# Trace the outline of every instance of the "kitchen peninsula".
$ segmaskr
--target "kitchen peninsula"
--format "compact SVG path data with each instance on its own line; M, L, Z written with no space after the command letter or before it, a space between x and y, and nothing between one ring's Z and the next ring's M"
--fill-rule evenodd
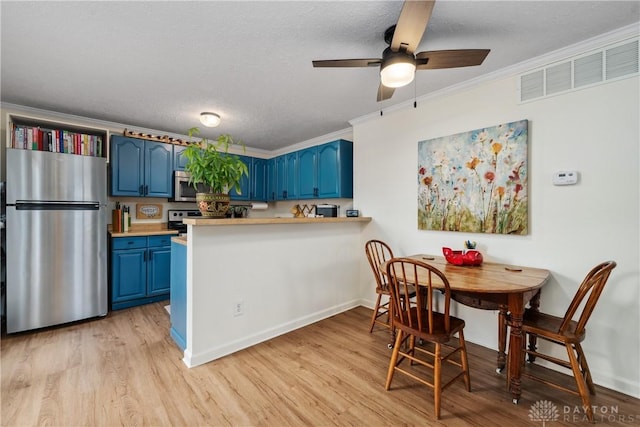
M182 277L186 290L182 301L174 301L174 286L172 282L172 336L184 350L184 363L190 367L205 363L360 305L360 263L363 252L361 241L362 230L372 219L367 217L339 218L256 218L212 219L190 218L183 220L188 227L186 242L173 238L172 250L180 251L186 267ZM183 342L175 336L174 323L180 325L183 319L174 320L174 306L177 302L187 308L177 307L176 313L184 313Z

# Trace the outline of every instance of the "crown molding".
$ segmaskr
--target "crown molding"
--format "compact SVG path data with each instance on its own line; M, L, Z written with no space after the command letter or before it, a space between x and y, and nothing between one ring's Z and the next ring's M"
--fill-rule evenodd
M424 95L415 99L416 103L452 95L467 90L485 83L509 77L556 62L600 48L607 45L623 41L623 40L640 36L640 21L635 23L551 52L527 60L499 70ZM413 108L414 100L408 100L382 109L383 114ZM348 121L352 126L380 118L380 110Z

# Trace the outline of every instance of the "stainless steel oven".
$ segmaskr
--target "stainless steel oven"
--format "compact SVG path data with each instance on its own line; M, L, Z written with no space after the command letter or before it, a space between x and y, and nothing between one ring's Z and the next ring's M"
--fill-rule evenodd
M174 180L173 197L170 201L183 202L196 202L196 192L206 192L208 191L203 185L199 185L197 191L193 186L189 184L189 173L182 171L174 171Z

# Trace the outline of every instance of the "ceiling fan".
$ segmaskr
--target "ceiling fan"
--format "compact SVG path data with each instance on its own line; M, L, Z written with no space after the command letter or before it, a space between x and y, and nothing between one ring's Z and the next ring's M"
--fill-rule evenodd
M490 49L470 49L425 51L413 54L421 40L432 13L435 1L416 1L406 0L403 6L397 24L387 29L384 36L386 43L390 45L382 52L382 58L319 60L312 61L314 67L361 67L380 66L381 82L378 89L377 100L381 101L391 98L396 88L409 84L414 78L415 70L453 68L480 65L489 53Z

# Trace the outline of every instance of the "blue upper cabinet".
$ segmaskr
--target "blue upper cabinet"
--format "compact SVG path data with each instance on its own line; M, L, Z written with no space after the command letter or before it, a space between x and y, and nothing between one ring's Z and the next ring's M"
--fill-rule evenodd
M145 141L145 181L144 196L149 197L164 197L168 198L172 196L172 182L173 160L173 145L150 141Z
M174 170L184 171L186 165L187 159L183 155L184 150L188 147L174 144L173 151L173 166Z
M115 135L111 139L111 196L153 197L171 198L172 186L173 156L173 145Z
M113 135L111 138L111 147L110 151L111 161L111 195L118 196L141 196L140 190L144 182L144 141L137 139Z
M275 200L286 200L286 182L287 176L286 163L286 159L285 155L280 155L275 158L274 163L274 170L273 174L275 178L275 183L274 187L275 191Z
M353 198L353 146L352 142L344 140L339 140L318 146L318 189L316 195L319 198Z
M268 160L259 158L253 158L250 172L250 176L252 185L251 194L251 200L260 201L267 201L269 197L268 185Z
M294 152L292 153L288 153L284 155L286 160L286 169L285 198L290 200L299 198L299 182L298 178L299 170L299 161L298 152Z
M272 192L275 193L275 198L270 198L270 200L289 200L298 199L298 194L299 180L298 175L299 171L298 164L298 152L293 152L282 155L276 157L271 164L273 169L269 175L275 180L275 186L272 185Z
M318 181L317 183L318 157L318 147L312 147L298 151L299 171L299 199L311 199L317 197Z
M329 198L353 198L353 147L351 142L344 140L338 140L299 151L299 191L300 199Z
M267 201L274 201L278 200L277 195L277 165L276 158L272 158L267 161L266 181L267 180L266 186L267 188Z

